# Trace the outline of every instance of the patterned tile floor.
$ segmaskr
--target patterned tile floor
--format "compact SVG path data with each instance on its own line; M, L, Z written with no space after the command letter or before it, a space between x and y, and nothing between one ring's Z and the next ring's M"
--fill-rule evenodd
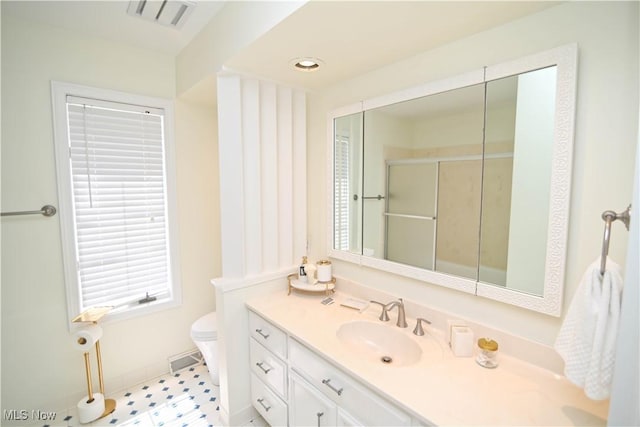
M150 426L165 427L198 427L221 426L218 403L219 393L219 388L212 385L206 366L198 366L173 375L168 374L106 397L116 399L116 410L106 417L89 424L80 424L76 408L71 408L65 414L60 414L55 422L44 426L57 427L101 426L144 427Z

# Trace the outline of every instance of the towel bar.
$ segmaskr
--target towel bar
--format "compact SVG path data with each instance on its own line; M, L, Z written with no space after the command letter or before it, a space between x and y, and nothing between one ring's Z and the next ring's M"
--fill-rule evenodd
M608 254L609 248L611 229L611 224L617 220L621 220L624 224L627 230L629 230L631 205L629 205L626 210L620 213L608 210L602 213L602 218L605 222L602 250L600 273L602 276L606 270L606 259Z
M56 214L57 211L55 207L51 205L44 205L40 210L28 211L4 212L1 213L0 216L10 216L23 215L42 214L43 216L50 217Z

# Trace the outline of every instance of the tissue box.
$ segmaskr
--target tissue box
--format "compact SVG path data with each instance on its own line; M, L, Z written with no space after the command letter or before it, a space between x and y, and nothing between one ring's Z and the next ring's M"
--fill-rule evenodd
M451 331L451 339L450 344L453 354L458 357L469 357L473 356L474 344L474 335L470 328L466 326L452 326Z

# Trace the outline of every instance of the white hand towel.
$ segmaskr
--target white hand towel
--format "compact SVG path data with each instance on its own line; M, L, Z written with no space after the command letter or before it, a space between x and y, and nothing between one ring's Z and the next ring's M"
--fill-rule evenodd
M607 259L607 268L604 275L600 276L600 257L585 272L572 301L555 343L555 348L565 362L565 375L571 382L584 389L586 396L594 400L601 400L609 398L615 359L615 350L623 282L618 265Z

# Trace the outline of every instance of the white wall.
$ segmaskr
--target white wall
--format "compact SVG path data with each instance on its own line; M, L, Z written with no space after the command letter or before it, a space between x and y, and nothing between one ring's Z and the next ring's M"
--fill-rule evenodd
M284 291L287 274L293 272L297 263L306 252L306 135L306 100L304 92L272 83L229 73L220 73L218 80L219 135L222 268L223 277L215 279L216 299L218 303L218 354L221 368L219 402L221 419L225 425L236 425L248 421L254 412L249 389L248 318L244 302L278 288Z
M5 13L2 19L2 211L37 209L47 203L58 205L57 201L50 90L50 80L57 80L171 99L175 96L175 58L12 18ZM73 350L68 330L61 248L59 217L29 216L2 218L2 409L26 409L57 410L74 406L86 391L82 355ZM217 131L215 111L177 101L176 106L176 160L183 303L181 307L145 316L104 325L102 348L107 393L169 370L166 357L194 348L189 335L191 323L199 316L215 309L215 296L209 280L220 272L217 202Z
M633 172L633 154L636 150L638 106L638 2L570 2L382 68L309 96L309 158L308 183L310 192L317 196L309 200L309 226L311 259L319 258L327 253L325 209L327 172L324 167L327 149L325 116L330 110L407 87L473 70L577 41L579 48L578 91L573 178L564 307L567 307L584 270L599 255L603 225L600 215L606 209L623 210L630 201ZM353 278L359 282L461 316L481 321L489 326L551 346L561 323L559 319L492 301L335 260L333 265L337 275ZM627 233L622 225L614 224L610 255L624 264L627 242Z
M626 270L623 297L620 316L619 337L624 337L618 340L616 351L616 364L614 370L608 426L629 426L640 425L640 407L638 403L640 399L640 332L638 328L640 321L640 270L638 264L628 263ZM636 207L631 213L630 233L628 259L640 260L640 217L639 212ZM633 193L633 206L637 207L640 203L640 152L636 152L634 188ZM637 124L640 124L640 116Z

